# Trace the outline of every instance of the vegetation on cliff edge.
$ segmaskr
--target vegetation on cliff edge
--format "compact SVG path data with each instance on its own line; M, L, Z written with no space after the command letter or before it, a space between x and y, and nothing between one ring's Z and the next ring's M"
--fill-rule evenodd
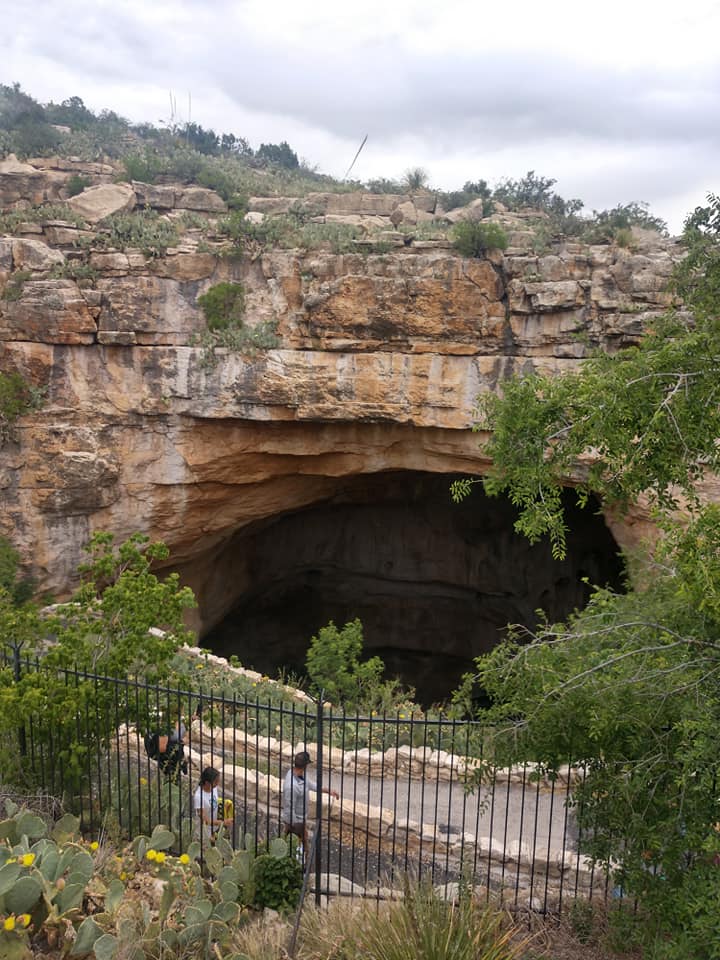
M646 495L654 506L663 537L645 567L634 572L643 588L624 596L597 589L588 607L564 624L545 623L534 635L518 629L493 652L477 661L477 675L468 677L455 698L469 707L472 684L479 682L493 703L482 715L501 727L496 749L521 750L551 771L571 758L588 762L588 774L572 800L583 834L583 851L610 871L617 891L640 897L647 946L655 958L720 957L720 807L717 733L720 719L720 506L701 502L696 485L705 474L720 467L718 383L720 372L720 199L713 195L687 219L685 237L689 253L675 277L675 287L694 311L694 320L671 315L636 346L613 357L597 356L570 377L513 379L504 384L504 397L484 399L482 426L493 431L485 449L494 464L484 486L492 494L507 493L519 509L518 529L533 539L548 534L559 557L566 547L560 493L565 478L582 469L578 498L583 504L592 490L620 509ZM686 519L674 512L682 498Z

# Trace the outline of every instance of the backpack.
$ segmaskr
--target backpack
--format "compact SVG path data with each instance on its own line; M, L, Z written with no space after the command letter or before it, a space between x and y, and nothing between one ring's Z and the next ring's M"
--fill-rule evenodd
M157 760L160 754L159 743L159 734L156 732L151 732L144 735L144 743L146 754L150 759Z

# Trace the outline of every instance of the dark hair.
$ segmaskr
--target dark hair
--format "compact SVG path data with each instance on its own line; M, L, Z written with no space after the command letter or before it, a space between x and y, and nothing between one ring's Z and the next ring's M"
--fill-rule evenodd
M303 768L312 762L309 753L306 751L300 751L295 755L294 760L294 766L297 768Z
M218 780L220 776L219 772L215 768L207 767L201 772L200 783L201 786L206 783L214 784L216 780Z

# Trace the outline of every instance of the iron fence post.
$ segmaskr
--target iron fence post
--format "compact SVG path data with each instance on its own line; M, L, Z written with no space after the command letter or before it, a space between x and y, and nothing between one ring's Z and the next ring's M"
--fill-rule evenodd
M11 645L13 656L13 674L15 683L19 682L21 678L21 665L20 652L24 642L13 641ZM25 727L24 724L18 728L19 748L21 756L25 757L27 754L27 744Z
M322 800L323 778L323 709L324 693L322 689L318 695L316 716L317 726L317 755L316 762L317 768L316 789L316 822L315 835L316 839L315 845L315 903L318 909L321 905L322 844L322 817L323 809Z

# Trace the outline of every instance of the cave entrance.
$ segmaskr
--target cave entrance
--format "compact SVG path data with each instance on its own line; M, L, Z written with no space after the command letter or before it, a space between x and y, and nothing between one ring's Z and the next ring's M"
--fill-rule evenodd
M513 530L516 510L507 500L487 498L480 485L458 506L451 501L449 489L454 476L404 471L349 477L330 500L242 528L225 551L225 574L235 580L233 609L203 638L204 645L225 656L236 655L244 665L274 677L280 669L302 675L309 638L332 619L338 626L357 617L362 621L367 654L382 656L389 676L396 676L416 688L418 700L425 705L446 699L477 655L491 649L501 638L508 622L536 626L538 608L557 621L586 604L592 584L622 587L623 566L618 547L595 503L583 511L574 506L572 492L567 493L568 547L566 560L553 560L548 541L533 545Z

